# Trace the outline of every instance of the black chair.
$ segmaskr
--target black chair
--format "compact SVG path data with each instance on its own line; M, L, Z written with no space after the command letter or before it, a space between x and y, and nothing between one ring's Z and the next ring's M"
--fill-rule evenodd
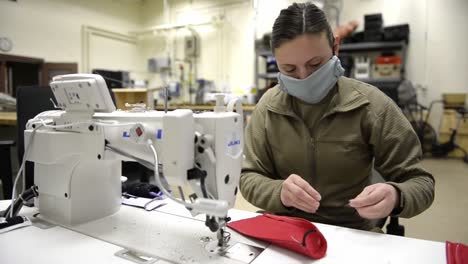
M18 160L20 165L22 163L24 152L24 132L27 121L33 118L38 114L45 111L55 109L51 99L55 100L52 92L50 86L23 86L17 88L17 136ZM34 168L33 163L27 161L25 165L25 187L28 188L34 184Z
M11 199L13 186L12 168L11 163L11 149L15 144L15 140L2 140L0 143L0 180L2 181L3 199Z
M17 99L17 141L16 143L12 140L8 140L0 141L0 178L2 181L2 186L4 199L10 199L12 195L13 185L12 164L10 154L11 156L11 148L16 145L18 157L18 164L21 165L23 159L24 149L24 132L27 121L43 111L54 109L54 104L49 100L54 97L50 87L32 86L19 86L17 89L16 99ZM34 178L33 173L34 167L32 162L26 162L25 170L26 176L25 183L25 187L28 188L34 184Z
M389 234L401 236L405 236L405 227L399 223L399 218L395 216L389 216L389 217L377 220L376 226L382 229L382 231L387 221L389 218L389 222L386 226L386 233Z

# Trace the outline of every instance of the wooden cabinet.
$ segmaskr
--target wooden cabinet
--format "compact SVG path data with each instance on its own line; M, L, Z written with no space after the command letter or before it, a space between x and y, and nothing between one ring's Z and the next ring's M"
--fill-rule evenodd
M16 89L18 86L31 85L39 85L41 81L41 67L44 62L42 59L10 55L0 54L0 92L2 92L16 97Z
M77 63L52 63L46 62L42 59L38 58L19 56L4 54L0 54L0 92L8 94L16 98L16 90L18 86L47 86L52 78L57 75L64 74L77 73Z

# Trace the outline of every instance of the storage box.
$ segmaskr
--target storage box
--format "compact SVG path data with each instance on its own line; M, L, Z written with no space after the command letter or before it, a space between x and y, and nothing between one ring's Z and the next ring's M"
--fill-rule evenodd
M146 89L140 88L137 89L133 88L128 89L112 89L115 95L116 107L118 109L125 110L129 110L132 108L124 106L127 103L131 104L142 103L146 104L146 106L152 109L154 108L154 103L153 92Z
M354 60L354 78L361 79L369 79L370 77L370 58L366 56L361 56L363 57L355 57Z
M396 25L392 26L384 27L384 40L387 41L405 41L407 44L409 41L409 37L410 31L409 24L402 24L400 25Z
M372 68L372 78L376 79L395 78L400 78L401 76L401 58L398 56L380 56L382 57L377 57L374 64Z
M383 21L382 14L380 13L376 14L370 14L364 15L364 27L365 31L374 30L381 30L383 26Z
M364 41L369 42L379 42L384 40L384 33L382 29L377 29L379 30L365 30L364 33Z
M467 107L465 105L467 94L465 93L445 93L447 94L442 94L442 96L444 103L444 108L447 109L455 109Z

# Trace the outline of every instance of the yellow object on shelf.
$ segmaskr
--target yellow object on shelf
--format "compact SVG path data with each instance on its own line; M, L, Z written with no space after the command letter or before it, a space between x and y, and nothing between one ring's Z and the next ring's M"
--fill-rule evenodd
M17 116L16 112L0 112L0 125L4 125L15 126L17 123Z
M460 118L459 114L454 110L444 110L444 113L442 117L440 128L439 143L444 143L449 141L453 130L457 127L458 118ZM468 152L468 119L466 118L460 121L460 125L457 131L457 136L456 134L455 142L464 149ZM454 150L447 156L452 157L464 157L464 154L458 150Z
M444 108L447 109L452 109L468 107L468 106L465 106L467 95L466 93L443 93L442 96L444 103Z

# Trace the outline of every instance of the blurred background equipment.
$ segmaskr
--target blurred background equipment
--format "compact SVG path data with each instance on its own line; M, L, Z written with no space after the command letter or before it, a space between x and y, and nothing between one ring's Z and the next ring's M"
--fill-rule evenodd
M104 79L108 88L110 89L119 88L124 88L131 87L131 85L130 76L128 71L115 71L103 69L93 69L91 73L101 75Z
M359 79L369 79L371 75L370 74L370 60L367 56L363 56L361 57L355 57L354 62L354 76L352 77Z
M160 57L158 58L149 58L148 61L148 71L154 73L158 73L164 71L170 70L171 64L171 59L168 57Z
M203 79L198 79L197 82L198 86L196 92L195 100L195 104L204 104L205 102L205 98L206 94L213 92L215 92L215 89L213 81L211 81Z
M172 98L177 97L179 97L181 94L181 83L176 81L170 81L167 85L167 91L168 101L172 100ZM163 100L166 96L166 92L165 90L161 90L159 93L159 97Z
M380 14L375 14L365 15L364 18L364 41L369 42L383 41L383 23L382 14L378 13Z
M416 90L410 81L403 81L399 88L399 101L403 112L410 122L417 134L421 144L422 150L424 155L433 157L442 158L452 157L461 158L464 162L468 163L468 111L465 105L466 94L444 94L442 100L434 100L426 107L418 102ZM441 123L439 135L430 121L433 117L431 115L436 104L443 104L444 111L441 117Z
M192 34L190 35L185 37L184 42L185 53L185 57L188 58L199 57L200 53L200 42L199 38L197 34Z
M403 24L399 25L396 25L392 26L384 27L384 40L387 41L404 41L407 45L409 41L409 32L410 34L409 28L409 24Z
M409 38L409 27L407 24L384 27L383 17L381 13L364 15L364 31L360 32L356 32L342 39L342 43L340 46L339 57L345 70L345 76L357 79L375 86L400 105L398 88L402 82L406 79L406 67L407 46Z
M399 56L386 56L382 55L382 56L376 58L375 61L374 66L372 69L372 77L375 78L391 78L400 79L401 77L401 57Z
M15 111L16 109L16 99L13 97L7 94L3 93L0 92L0 111Z

